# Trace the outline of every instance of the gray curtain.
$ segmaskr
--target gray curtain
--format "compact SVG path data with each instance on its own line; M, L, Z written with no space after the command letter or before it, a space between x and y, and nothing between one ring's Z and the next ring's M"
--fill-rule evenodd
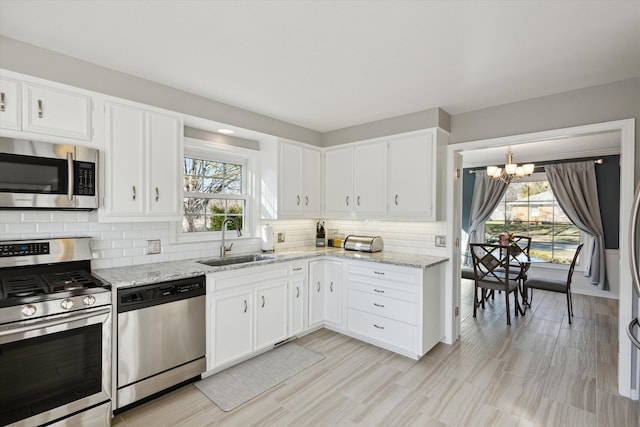
M591 236L591 246L585 251L584 270L585 277L589 278L590 282L603 290L609 290L605 270L605 251L603 227L599 207L595 170L595 162L588 162L565 163L545 165L545 171L552 190L560 206L575 226Z
M475 180L473 195L470 209L469 224L469 243L484 243L484 224L494 211L507 190L508 185L500 180L489 177L485 171L481 170L477 170Z

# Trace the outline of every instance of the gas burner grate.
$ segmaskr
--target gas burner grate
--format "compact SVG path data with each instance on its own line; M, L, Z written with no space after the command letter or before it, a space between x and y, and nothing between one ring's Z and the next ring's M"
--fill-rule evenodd
M6 298L19 297L24 297L47 294L49 291L48 285L43 281L41 276L37 275L28 275L19 277L5 278L2 279L2 287Z
M86 271L82 270L65 272L45 274L43 275L44 279L52 288L52 292L58 292L89 288L93 288L101 285L96 278Z

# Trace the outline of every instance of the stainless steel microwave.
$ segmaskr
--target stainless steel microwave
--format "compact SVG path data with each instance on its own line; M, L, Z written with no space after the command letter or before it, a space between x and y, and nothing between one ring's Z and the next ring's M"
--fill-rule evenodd
M98 208L98 150L79 146L56 144L28 140L0 137L0 209L72 209L89 210Z

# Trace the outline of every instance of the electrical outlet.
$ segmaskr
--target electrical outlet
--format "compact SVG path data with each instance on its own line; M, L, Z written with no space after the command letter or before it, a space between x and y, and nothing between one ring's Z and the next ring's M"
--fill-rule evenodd
M283 232L279 232L278 234L277 232L278 243L282 243L285 242L285 233Z
M440 235L436 235L435 238L435 246L438 247L446 247L446 236Z
M155 254L159 254L161 251L161 241L159 240L147 240L147 255Z

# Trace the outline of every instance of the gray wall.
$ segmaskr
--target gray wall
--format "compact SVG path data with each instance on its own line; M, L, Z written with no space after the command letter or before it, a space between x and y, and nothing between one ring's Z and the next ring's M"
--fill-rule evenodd
M635 155L635 183L640 179L640 149L638 149L640 137L640 77L632 79L552 95L460 114L452 116L451 127L450 144L562 128L633 118L637 119L635 125L636 150Z
M435 127L439 127L450 133L451 118L449 114L440 108L433 108L427 110L353 126L345 128L327 132L323 136L323 146L327 147L352 142L359 141L401 133Z
M310 144L322 146L322 134L312 130L186 92L60 54L9 38L0 36L0 67L9 70L141 103L206 119Z

